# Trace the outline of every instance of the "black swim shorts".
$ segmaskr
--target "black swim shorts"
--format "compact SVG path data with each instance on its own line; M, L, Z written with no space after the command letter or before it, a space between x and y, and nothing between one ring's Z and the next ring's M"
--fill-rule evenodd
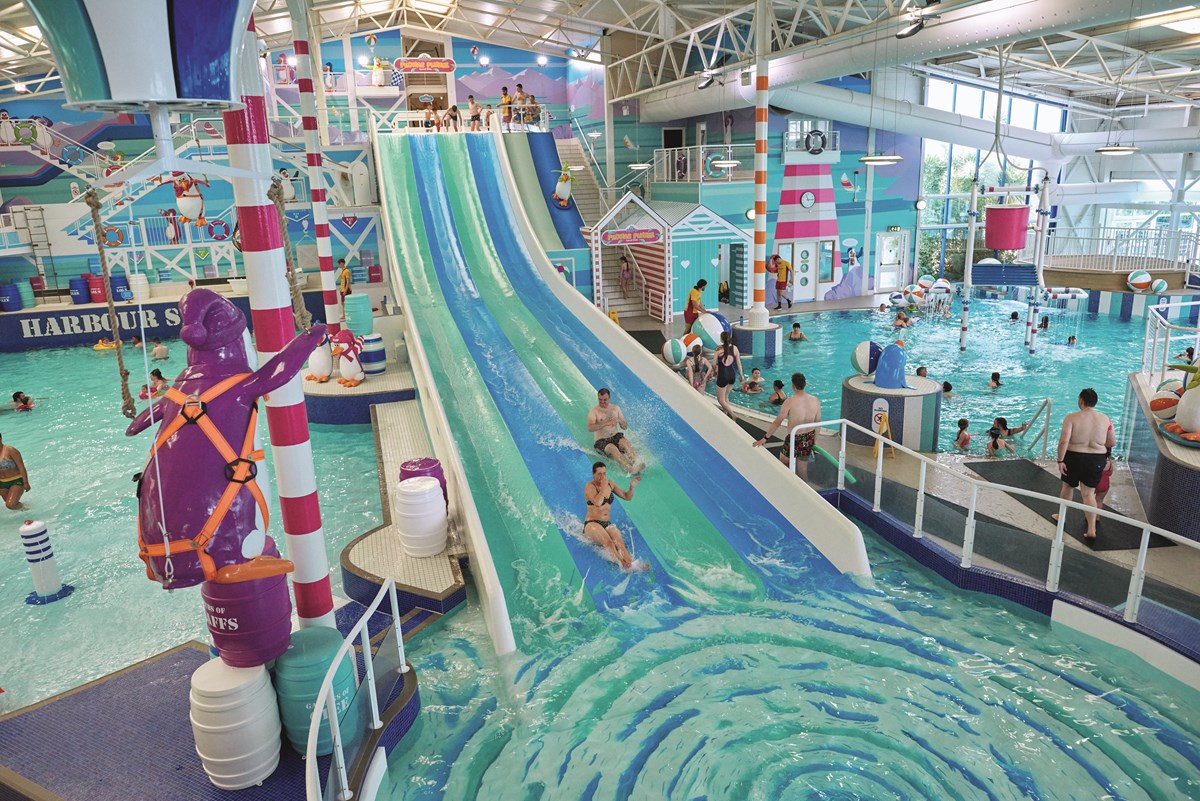
M625 438L621 432L619 432L609 437L600 439L595 441L595 449L602 454L606 454L606 449L608 445L619 446L620 441Z
M1061 477L1062 482L1074 488L1081 483L1090 488L1095 489L1100 483L1108 458L1104 453L1088 453L1067 451L1063 460L1067 471Z

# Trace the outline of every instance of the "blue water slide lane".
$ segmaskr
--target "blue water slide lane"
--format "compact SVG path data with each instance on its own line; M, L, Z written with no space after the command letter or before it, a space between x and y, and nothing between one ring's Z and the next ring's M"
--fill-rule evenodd
M649 575L628 582L596 548L574 531L582 527L583 485L591 474L592 459L582 452L555 447L555 443L574 439L534 380L479 297L454 223L445 179L440 165L437 136L410 137L413 168L426 231L440 287L453 318L552 516L558 524L566 545L597 606L618 607L639 599L658 584L662 593L674 595L668 586L668 573L617 502L612 509L612 521L621 529L630 552L651 564ZM597 583L597 577L615 576L618 582L608 587Z
M528 133L527 139L544 200L550 211L550 217L565 249L587 248L588 244L579 230L584 224L576 204L573 200L565 208L561 206L552 198L562 167L562 161L559 155L551 133Z
M511 233L517 229L511 208L493 139L486 137L468 137L468 147L480 197L492 236L510 281L523 303L536 312L539 321L594 386L610 386L626 413L641 449L654 455L746 562L759 571L773 596L788 598L803 590L797 580L837 581L841 574L746 479L642 381L623 361L597 340L590 330L556 297L538 273L525 242Z

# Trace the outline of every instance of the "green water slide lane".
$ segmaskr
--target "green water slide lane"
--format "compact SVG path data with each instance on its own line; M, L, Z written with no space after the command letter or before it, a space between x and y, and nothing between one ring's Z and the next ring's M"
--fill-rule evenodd
M564 249L544 199L529 146L528 135L524 133L512 133L503 135L503 140L517 185L516 193L521 199L538 240L540 248L544 251L559 251ZM465 186L474 186L473 182Z
M468 190L450 194L455 226L481 297L525 366L573 436L574 442L563 444L593 455L593 436L587 429L587 414L595 400L595 389L519 298L511 285L493 242L478 195ZM650 458L644 482L639 485L635 501L622 506L661 562L668 566L677 591L699 603L730 595L759 599L765 595L759 574L749 567L667 471L654 463L653 454L638 454ZM446 137L439 140L441 159L449 187L470 187L476 184L464 138Z
M384 208L390 222L392 251L405 285L413 328L419 333L435 382L443 390L442 400L486 536L521 648L530 649L542 634L556 639L555 625L569 625L570 619L595 607L590 595L583 590L574 562L562 539L561 533L527 469L445 304L421 221L407 135L381 136L378 143ZM568 605L576 606L569 615L563 613Z

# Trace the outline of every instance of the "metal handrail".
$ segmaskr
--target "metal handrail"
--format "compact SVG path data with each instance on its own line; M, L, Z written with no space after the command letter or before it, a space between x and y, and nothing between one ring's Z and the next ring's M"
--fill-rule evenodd
M607 179L595 156L593 139L587 136L577 118L571 117L571 122L578 132L576 137L583 145L583 149L591 163L590 167L596 180L600 191L602 203L607 211L611 206L611 187L607 184Z
M347 635L328 668L314 701L305 756L305 775L306 797L308 801L322 801L325 797L322 789L317 754L322 718L327 716L333 747L333 756L330 767L331 778L336 778L338 790L333 797L339 799L349 799L353 794L349 787L345 756L339 724L336 698L333 692L333 682L343 659L351 658L351 665L355 664L350 654L357 638L360 642L371 715L370 730L382 729L382 724L375 684L375 675L368 622L386 597L390 601L401 674L409 672L405 656L402 632L397 611L399 609L394 578L387 577L375 598ZM358 685L358 672L355 668L356 687Z
M1175 347L1182 341L1186 348L1189 344L1195 349L1193 353L1200 353L1200 326L1175 325L1168 318L1171 308L1177 311L1200 305L1200 301L1191 301L1181 304L1159 304L1148 308L1146 315L1146 332L1143 345L1143 353L1141 372L1146 375L1152 375L1157 372L1157 382L1161 383L1166 378ZM1162 345L1160 358L1160 340Z
M1038 408L1034 415L1030 418L1028 427L1031 428L1034 422L1045 412L1045 420L1042 428L1037 435L1033 437L1029 444L1028 448L1031 452L1040 438L1042 442L1042 453L1041 457L1044 461L1047 457L1049 430L1050 432L1052 402L1051 398L1047 397Z
M915 538L921 539L927 471L930 466L970 485L971 495L964 534L960 567L970 568L973 558L977 502L980 489L992 489L1011 495L1017 495L1058 505L1058 520L1047 573L1046 588L1048 592L1058 592L1061 573L1066 512L1070 508L1142 529L1142 534L1136 563L1132 571L1123 617L1128 623L1136 622L1142 595L1150 534L1157 534L1177 544L1200 550L1200 543L1165 529L1117 513L1014 486L998 484L969 476L936 461L870 429L847 419L839 419L797 425L791 428L786 441L789 449L791 471L795 473L796 463L794 439L798 432L831 426L839 426L841 442L839 450L837 487L839 491L845 491L847 429L852 428L873 438L880 446L876 448L875 482L872 511L881 512L884 446L888 446L918 460L920 471L913 530Z

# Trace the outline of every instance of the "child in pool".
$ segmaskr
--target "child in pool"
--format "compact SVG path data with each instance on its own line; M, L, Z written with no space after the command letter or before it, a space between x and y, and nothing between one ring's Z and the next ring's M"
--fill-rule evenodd
M142 384L139 391L138 398L144 400L149 399L149 392L148 385Z
M759 368L753 368L749 377L741 386L741 391L746 392L752 392L749 388L753 383L759 386L759 391L761 391L762 384L765 383Z
M761 383L756 381L751 380L746 383L744 391L748 394L760 394L763 390Z
M998 456L1002 450L1006 450L1015 456L1015 448L1005 440L1001 439L1001 431L997 428L992 428L988 430L989 440L986 446L986 451L988 456Z
M955 446L960 450L965 451L970 444L971 436L967 430L969 423L968 418L961 418L957 421L958 431L955 442Z
M769 399L770 403L776 405L780 405L785 401L787 397L784 391L784 383L780 380L775 380L773 383L774 390Z

